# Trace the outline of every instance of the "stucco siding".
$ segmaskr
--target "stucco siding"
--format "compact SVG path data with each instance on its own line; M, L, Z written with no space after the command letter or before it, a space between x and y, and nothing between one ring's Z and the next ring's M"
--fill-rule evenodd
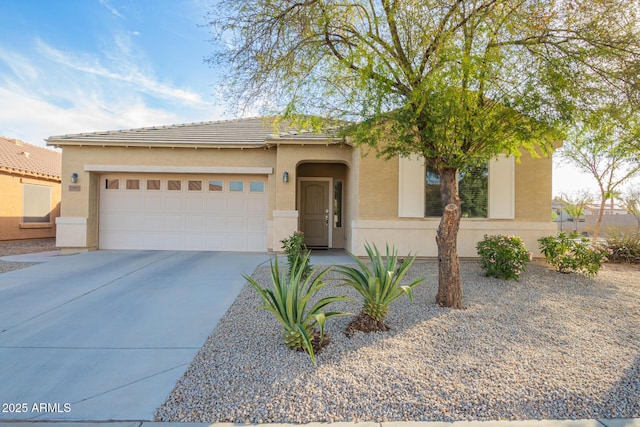
M528 153L523 153L520 159L520 162L515 164L515 198L516 202L515 209L516 214L515 221L532 221L551 222L552 186L552 158L543 156L539 158L534 158Z
M48 238L55 237L56 232L55 223L55 219L60 215L60 202L61 194L60 183L56 181L24 176L17 174L0 173L0 240L16 240L25 239ZM43 186L51 188L50 221L48 224L42 223L23 223L23 184L29 184Z
M359 219L367 220L372 219L398 219L398 181L399 177L398 168L398 158L387 160L376 157L374 153L370 153L361 158L360 162L357 193L359 198L358 202L359 208Z

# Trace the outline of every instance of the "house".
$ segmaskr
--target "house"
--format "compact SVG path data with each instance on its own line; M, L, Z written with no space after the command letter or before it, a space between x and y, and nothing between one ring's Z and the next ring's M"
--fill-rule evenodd
M296 230L304 231L309 247L343 248L363 256L365 241L394 244L401 253L416 252L421 256L436 256L435 238L440 212L437 178L418 158L396 158L387 161L370 154L331 133L320 134L274 125L273 118L266 117L56 136L47 139L47 145L63 148L62 214L58 221L57 245L68 251L103 249L157 249L235 251L281 251L280 241ZM536 251L538 237L555 233L555 225L550 220L552 163L550 158L533 158L525 152L519 162L503 156L479 169L460 173L460 190L463 202L463 216L459 236L459 255L466 257L476 257L475 245L486 234L513 234L523 236L528 249Z
M59 215L59 209L61 194L61 154L52 150L28 144L18 139L11 139L0 136L0 241L9 240L44 238L50 238L56 236L55 220Z

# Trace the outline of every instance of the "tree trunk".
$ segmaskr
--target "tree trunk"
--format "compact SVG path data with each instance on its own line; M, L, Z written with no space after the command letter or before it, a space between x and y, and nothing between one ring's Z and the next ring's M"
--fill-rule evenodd
M597 220L594 228L592 240L592 246L595 246L599 232L606 206L606 199L604 198L604 194L603 194Z
M440 306L462 309L462 287L459 261L457 251L457 238L461 216L460 201L457 191L457 169L445 169L440 171L440 185L443 210L443 215L440 222L436 238L438 249L439 275L439 286L436 301Z

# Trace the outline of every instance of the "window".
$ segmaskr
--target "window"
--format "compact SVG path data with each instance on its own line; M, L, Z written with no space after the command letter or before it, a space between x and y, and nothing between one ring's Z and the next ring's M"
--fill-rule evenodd
M146 181L147 185L147 190L160 190L160 180L156 179L150 179Z
M264 182L262 181L251 181L250 184L250 192L260 192L260 193L264 192Z
M223 191L223 181L221 180L209 180L209 191L214 191L216 192Z
M242 192L243 190L243 181L230 181L229 184L229 191L236 192Z
M138 179L127 179L126 182L126 189L129 190L139 190L140 188L140 180Z
M108 190L115 190L119 189L119 179L106 179L105 182L105 188Z
M46 186L27 184L23 184L23 216L22 221L25 223L50 223L51 201L51 188Z
M334 214L334 228L342 228L342 205L343 181L334 181L334 199L333 204L334 204L333 208Z
M458 191L461 201L461 216L464 218L486 218L488 211L488 167L486 163L480 166L458 170ZM440 181L438 173L430 167L427 167L425 185L425 217L442 216L442 208L440 188Z
M188 190L191 191L202 191L202 181L198 180L189 180L188 183Z
M180 191L181 189L181 181L179 180L168 180L168 190L171 191Z

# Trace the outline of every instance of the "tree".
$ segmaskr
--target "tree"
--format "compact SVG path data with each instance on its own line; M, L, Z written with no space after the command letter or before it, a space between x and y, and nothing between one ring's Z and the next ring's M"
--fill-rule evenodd
M568 134L567 142L562 150L562 156L583 171L592 175L597 182L600 193L600 207L593 233L593 243L596 243L606 206L607 199L612 199L620 192L616 190L629 179L640 171L640 151L637 147L640 136L640 117L635 109L631 105L609 104L589 113L583 114L582 118Z
M386 158L417 153L438 173L443 214L437 234L440 282L436 302L443 306L462 308L462 289L457 251L457 238L461 215L460 200L457 192L458 170L478 166L502 153L519 157L522 151L549 153L553 141L560 139L555 130L594 96L631 96L638 76L632 70L640 56L635 0L549 0L345 0L338 2L326 0L221 0L208 16L218 46L208 62L228 69L227 96L237 109L255 105L293 117L300 114L351 121L354 125L346 129L358 144L369 144Z
M594 201L588 191L584 190L578 192L574 195L569 195L563 194L560 199L564 205L563 208L574 222L574 232L577 232L579 218L585 215L585 207Z
M640 233L640 190L636 189L629 189L623 198L619 199L623 206L630 215L633 215L637 222L637 232Z

